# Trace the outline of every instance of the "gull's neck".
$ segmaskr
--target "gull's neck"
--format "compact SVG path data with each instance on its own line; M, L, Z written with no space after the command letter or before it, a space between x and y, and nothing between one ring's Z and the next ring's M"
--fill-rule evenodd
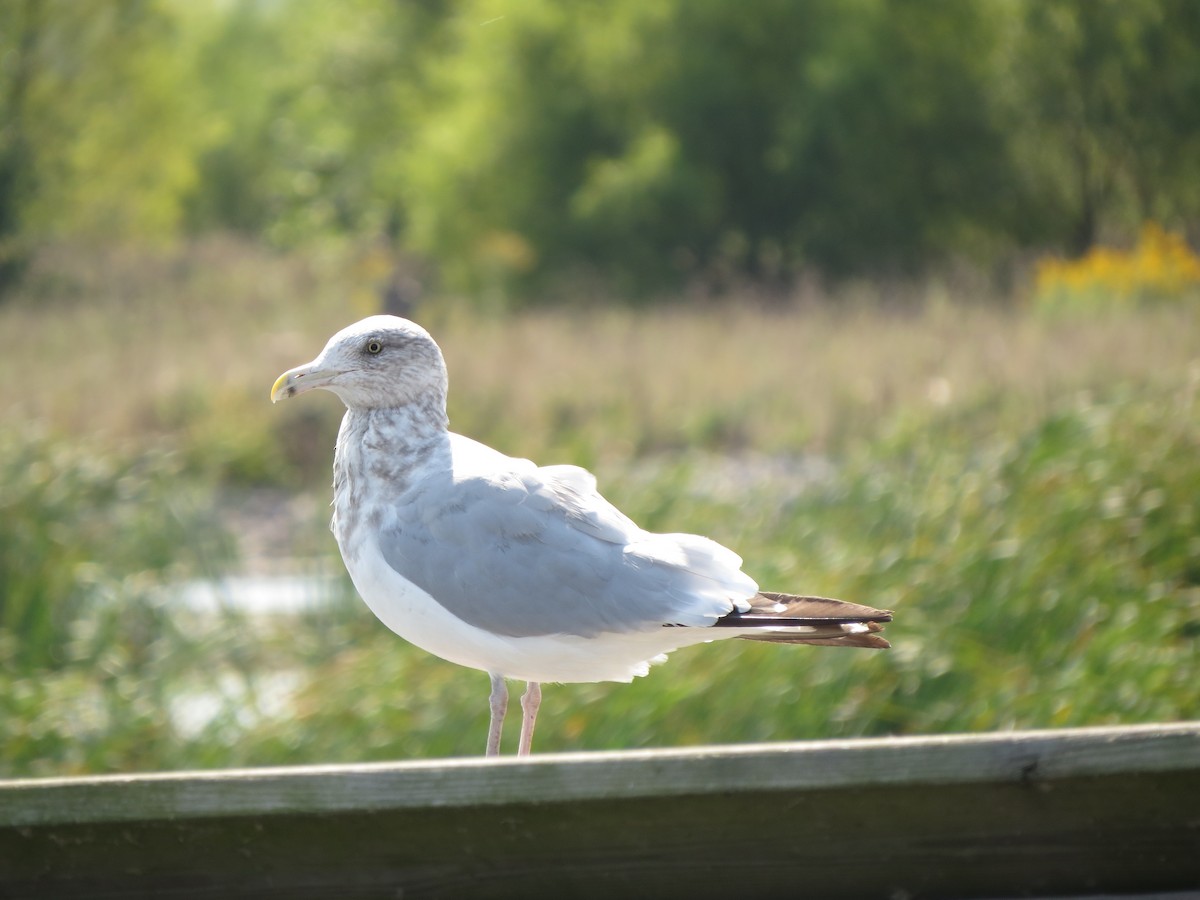
M373 515L380 506L396 501L410 488L426 467L448 453L449 442L448 423L444 404L433 399L387 408L349 408L343 418L336 445L334 464L334 516L332 528L340 543Z

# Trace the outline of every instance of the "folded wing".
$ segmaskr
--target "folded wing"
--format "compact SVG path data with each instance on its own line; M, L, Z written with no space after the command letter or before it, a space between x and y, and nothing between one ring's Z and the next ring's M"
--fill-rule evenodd
M709 626L735 610L749 611L758 586L740 570L741 558L712 540L693 535L658 535L643 531L597 493L593 477L584 470L568 466L526 467L504 457L507 464L419 486L421 502L399 504L380 533L380 548L387 563L463 621L489 631L517 637L558 634L592 637L602 633L643 631L667 625Z

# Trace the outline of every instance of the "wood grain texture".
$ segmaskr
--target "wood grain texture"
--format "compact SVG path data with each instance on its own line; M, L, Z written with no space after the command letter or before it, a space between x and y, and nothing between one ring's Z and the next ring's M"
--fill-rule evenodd
M526 760L465 760L0 782L0 897L384 897L623 896L1002 897L1200 891L1200 722L1158 726L541 756Z

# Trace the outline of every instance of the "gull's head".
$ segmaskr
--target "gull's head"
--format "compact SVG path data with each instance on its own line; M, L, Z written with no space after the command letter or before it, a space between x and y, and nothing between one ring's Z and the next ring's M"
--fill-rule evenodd
M364 319L335 334L313 361L284 372L273 385L270 395L273 403L318 388L334 392L350 409L392 408L423 401L444 405L447 387L446 368L440 349L425 329L410 321L395 316L379 315Z

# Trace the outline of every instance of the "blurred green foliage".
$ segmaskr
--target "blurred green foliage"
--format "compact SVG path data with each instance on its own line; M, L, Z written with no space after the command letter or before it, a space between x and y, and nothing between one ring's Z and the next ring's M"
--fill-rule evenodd
M66 0L15 0L0 7L0 262L13 265L32 243L51 237L160 238L180 229L185 198L199 187L197 161L203 150L219 137L217 122L207 114L199 90L186 87L196 75L189 53L180 53L187 24L181 6L147 0L84 5Z
M431 261L451 288L512 303L538 296L562 299L583 278L602 290L642 291L685 281L786 283L802 269L838 274L901 274L960 259L1000 272L1030 246L1081 252L1101 237L1129 237L1147 218L1195 232L1200 205L1200 9L1188 0L1014 0L1005 4L943 0L760 0L739 4L692 0L390 2L386 0L256 2L12 0L0 7L0 256L13 276L30 247L51 237L141 239L231 229L287 245L343 235Z
M146 651L160 613L151 599L152 589L167 577L221 572L231 559L232 547L203 498L203 492L172 455L153 451L130 461L71 442L0 432L0 658L7 669L22 670L58 667L109 651L113 641ZM89 615L105 620L104 633L83 637L77 626Z
M745 645L735 641L685 650L633 685L549 685L537 736L540 751L1140 722L1200 717L1200 538L1200 412L1194 383L1170 388L1115 386L1101 395L1066 397L1045 415L1014 410L990 397L919 417L901 413L797 491L787 475L758 479L747 465L737 469L748 481L735 494L713 490L702 460L688 457L609 471L604 484L610 498L649 528L699 530L742 550L749 570L766 586L832 593L897 609L888 653ZM102 658L80 657L72 664L24 671L5 668L0 693L0 771L11 774L404 758L479 753L486 727L486 677L438 660L394 638L348 592L344 601L301 617L268 622L194 618L179 610L156 618L150 635L129 634L128 610L119 629L106 632ZM106 615L102 602L80 616L78 631Z

